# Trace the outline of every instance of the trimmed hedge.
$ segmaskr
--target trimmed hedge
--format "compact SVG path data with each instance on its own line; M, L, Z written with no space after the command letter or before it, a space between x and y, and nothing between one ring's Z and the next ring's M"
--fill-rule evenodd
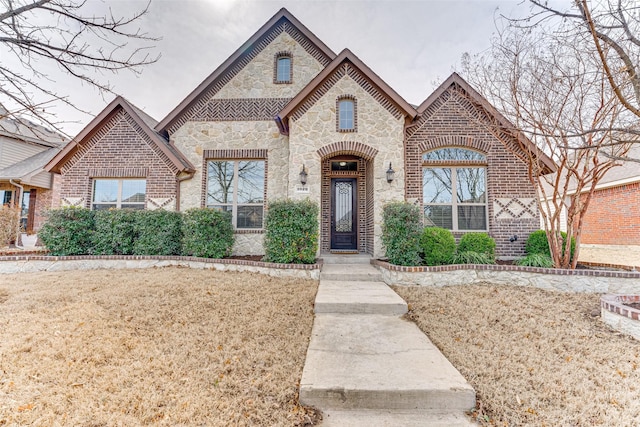
M452 264L456 249L456 244L455 239L450 230L437 227L425 227L420 237L420 245L422 252L423 265L434 266L439 265Z
M544 254L550 257L551 256L550 247L545 230L537 230L529 235L526 242L525 246L525 250L527 254ZM563 252L567 236L567 232L560 232L562 238L562 242ZM572 238L571 245L571 257L572 259L575 252L575 239Z
M309 200L298 201L284 200L270 203L268 209L265 222L266 230L264 242L265 260L269 262L284 263L296 263L309 264L314 263L318 246L318 221L319 209L316 203Z
M135 230L136 238L134 242L133 254L138 255L180 255L182 252L182 216L181 212L167 211L160 209L152 211L146 210L137 211L135 217Z
M396 202L385 205L383 209L382 241L386 249L386 256L391 264L407 266L416 266L421 265L420 250L420 238L423 229L422 218L422 214L420 208L416 205L403 202Z
M48 219L37 234L53 256L60 256L92 254L93 249L93 237L95 225L94 218L94 211L84 208L68 207L48 211Z
M210 258L222 258L231 254L232 249L234 242L234 231L230 212L221 211L205 208L197 208L188 210L183 214L182 223L182 252L184 255Z
M94 254L101 255L130 255L134 254L134 243L136 239L136 221L137 213L142 211L112 209L109 210L94 211L95 231L93 238Z
M490 259L495 260L495 249L496 245L495 240L486 233L465 233L460 239L457 250L458 253L467 252L475 252L487 255Z

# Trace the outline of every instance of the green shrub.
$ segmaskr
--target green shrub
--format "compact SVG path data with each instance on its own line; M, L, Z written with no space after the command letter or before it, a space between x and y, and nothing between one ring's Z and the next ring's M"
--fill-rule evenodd
M230 212L221 211L205 208L196 208L188 210L183 214L182 223L182 252L184 255L210 258L222 258L231 254L232 249L234 242L234 233L231 216Z
M160 209L152 211L143 210L135 212L135 228L134 233L136 237L133 248L133 254L138 255L180 255L182 252L182 216L181 212L167 211Z
M456 249L456 244L455 239L450 230L437 227L425 227L420 237L420 245L422 252L423 265L431 266L449 264L452 262Z
M315 262L315 258L318 246L318 218L319 210L317 204L309 200L299 201L283 200L270 203L268 209L266 217L266 233L264 242L265 260L270 262L285 263L300 263L307 264Z
M20 227L20 210L9 206L4 206L0 205L0 248L8 246L11 241L16 238L18 232Z
M532 253L520 259L516 263L520 266L529 266L534 267L553 268L553 262L550 256L546 254L540 253Z
M457 250L458 253L469 252L475 252L485 254L494 262L495 258L495 249L496 245L495 240L486 233L466 233L460 239Z
M383 207L382 241L386 249L386 256L391 264L409 266L417 266L421 264L420 251L420 238L423 229L422 220L422 215L419 207L412 204L400 202L394 202Z
M454 255L453 259L453 263L458 264L495 264L495 258L491 256L484 252L466 251L458 252Z
M526 242L525 246L525 250L527 254L545 254L550 257L551 255L549 243L547 237L545 230L537 230L529 235ZM572 238L571 245L571 257L573 258L575 251L575 239ZM563 252L564 254L564 245L566 241L567 235L565 232L560 232L562 238Z
M48 219L38 232L38 236L49 250L52 255L64 256L65 255L83 255L92 253L92 239L94 231L94 212L88 209L73 207L66 207L59 209L53 209L48 212Z
M93 253L100 255L130 255L134 253L134 243L136 239L136 227L137 213L142 211L136 211L124 209L110 209L106 210L95 211L94 215L95 225L95 232L93 235Z

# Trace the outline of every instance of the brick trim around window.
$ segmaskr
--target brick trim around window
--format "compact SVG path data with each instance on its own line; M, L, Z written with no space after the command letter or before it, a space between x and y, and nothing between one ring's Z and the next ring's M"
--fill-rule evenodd
M287 51L282 51L278 52L274 55L274 63L273 84L293 84L293 56L291 52ZM289 76L288 80L278 80L278 61L282 58L288 58L290 62L289 67Z
M355 96L351 95L341 95L336 100L336 131L342 133L350 133L357 132L358 125L358 121L357 119L358 115L357 106L357 100ZM345 100L353 102L353 128L349 129L340 129L340 102Z

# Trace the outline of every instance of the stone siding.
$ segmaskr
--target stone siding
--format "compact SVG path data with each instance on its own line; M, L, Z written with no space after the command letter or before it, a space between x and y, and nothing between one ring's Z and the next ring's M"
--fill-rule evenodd
M419 200L422 204L422 153L434 149L455 146L477 150L487 156L487 174L488 218L489 233L496 241L496 253L499 258L512 259L524 255L524 246L527 236L532 232L540 228L539 212L535 202L537 194L528 177L527 165L514 154L516 147L507 145L490 132L490 124L484 114L461 89L456 86L448 89L427 110L414 126L408 128L406 143L406 157L407 169L406 192L408 200ZM518 235L518 240L510 243L510 237ZM453 233L458 238L462 236L463 232Z
M214 99L259 98L294 98L324 67L319 61L310 54L287 32L283 32L259 53L222 88L213 96ZM291 56L292 78L290 83L274 83L275 57L282 52L288 52Z
M366 248L374 257L383 256L381 238L382 210L383 205L390 202L404 200L403 136L404 118L393 114L353 78L349 75L345 75L328 88L324 94L298 117L290 119L289 197L293 199L309 198L320 204L322 191L322 160L319 151L325 154L325 159L335 155L347 154L363 157L368 160L367 167L374 170L363 175L373 177L365 183L373 197L372 215L373 229L373 248ZM336 100L347 95L357 99L357 132L340 132L336 130ZM308 171L308 193L296 193L296 187L299 182L299 173L303 163ZM396 172L393 183L387 183L385 174L390 162ZM327 154L322 148L335 143L338 150ZM320 220L322 238L326 241L329 232ZM361 229L360 233L367 232Z
M144 132L123 109L119 109L95 134L92 138L85 142L77 152L62 167L62 176L60 188L60 202L62 206L80 206L90 208L93 178L146 178L146 203L151 199L176 200L176 171L164 161Z

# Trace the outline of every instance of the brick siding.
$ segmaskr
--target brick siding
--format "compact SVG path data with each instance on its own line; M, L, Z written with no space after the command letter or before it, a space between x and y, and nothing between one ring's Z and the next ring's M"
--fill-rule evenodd
M452 85L448 90L427 109L414 125L408 128L405 139L406 195L408 200L419 200L422 204L422 155L424 151L445 147L459 147L475 149L487 156L487 192L489 233L496 241L496 255L501 258L512 258L524 255L524 243L528 235L539 228L539 213L519 218L495 219L494 200L498 198L536 198L536 193L528 178L527 166L513 152L513 145L500 140L492 132L491 123L480 106L474 104L464 91L456 85ZM510 242L512 235L518 235L518 241ZM462 237L463 232L455 232L456 238Z
M83 141L75 154L62 167L62 180L60 194L60 198L84 198L83 207L90 207L93 178L109 177L120 178L146 178L146 201L150 198L176 198L176 172L158 152L143 131L123 109L119 108L88 141Z
M585 216L581 236L581 243L590 244L625 245L640 245L640 182L595 191Z

